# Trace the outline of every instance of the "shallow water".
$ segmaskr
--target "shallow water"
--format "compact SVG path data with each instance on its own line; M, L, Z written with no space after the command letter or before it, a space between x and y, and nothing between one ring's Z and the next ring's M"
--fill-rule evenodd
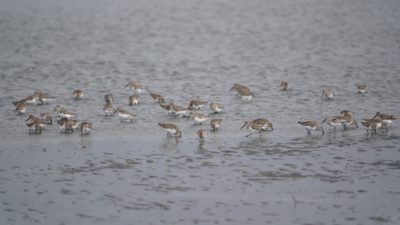
M326 135L314 131L310 137L296 121L310 119L320 121L345 109L353 111L356 119L370 118L378 111L399 115L400 53L400 1L318 1L314 0L252 1L179 1L175 0L159 1L41 1L29 2L18 0L0 2L0 121L1 129L0 166L0 224L309 224L400 224L400 134L397 120L388 133L379 130L377 135L367 136L364 127L333 131L326 128ZM55 125L49 127L40 135L29 135L24 121L28 115L16 116L11 101L22 99L37 90L43 90L56 97L56 101L48 105L29 107L27 115L51 111L58 103L77 113L78 120L91 120L95 126L90 136L82 137L78 134L61 134ZM212 116L223 118L222 128L217 132L209 132L209 138L202 144L195 135L197 128L209 129L208 122L198 127L186 119L169 117L147 94L151 91L162 93L169 101L186 106L191 99L198 98L225 104L226 113ZM105 93L113 93L116 106L121 106L139 115L133 123L121 123L117 117L108 118L102 115ZM247 131L239 129L243 121L265 116L274 123L274 131L246 138ZM128 107L128 97L133 92L123 88L129 80L139 81L148 88L138 106ZM229 90L234 83L245 83L255 92L252 103L244 103ZM177 141L167 137L156 123L171 120L183 129L183 137ZM333 101L321 101L320 97L323 87L332 87L335 97ZM79 101L72 100L72 91L83 88L86 97ZM369 92L362 95L355 93L357 83L367 83ZM279 84L283 79L289 82L292 90L280 93Z

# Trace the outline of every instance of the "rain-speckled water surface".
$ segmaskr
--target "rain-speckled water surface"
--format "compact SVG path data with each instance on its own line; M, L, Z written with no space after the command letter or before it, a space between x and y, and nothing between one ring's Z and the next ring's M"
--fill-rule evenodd
M400 77L400 1L346 0L266 0L243 1L239 0L171 0L159 1L132 0L39 1L5 0L0 2L0 224L280 224L400 224L400 128L396 120L386 133L382 128L374 135L367 135L364 126L332 129L325 126L325 136L315 130L309 137L304 128L296 122L300 120L322 120L345 109L350 110L357 121L374 116L377 111L399 115ZM209 122L194 126L192 120L172 117L150 98L150 91L165 95L166 101L186 106L192 98L224 104L226 113L210 116L223 119L221 130L211 132L204 142L198 140L195 132L200 128L210 130ZM56 124L46 127L40 135L30 134L25 124L28 116L53 111L57 104L77 113L76 119L93 121L92 134L83 137L77 132L63 135ZM38 90L45 91L56 98L53 103L42 105L31 105L25 114L17 115L11 102L24 98ZM120 122L117 116L105 117L103 111L105 93L114 95L114 104L138 115L133 122ZM275 130L245 137L250 131L240 129L244 121L266 116L273 124ZM138 105L128 107L128 96L134 93L124 86L130 81L139 82L146 87ZM254 93L253 102L246 103L229 90L235 82L247 85ZM182 129L182 139L168 138L165 131L158 126L158 122L173 122ZM335 99L327 101L320 99L324 87L333 89ZM80 101L74 100L72 94L78 88L86 94ZM286 92L278 91L281 81L289 81L290 89ZM356 85L367 83L367 93L358 95ZM201 111L211 113L206 105Z

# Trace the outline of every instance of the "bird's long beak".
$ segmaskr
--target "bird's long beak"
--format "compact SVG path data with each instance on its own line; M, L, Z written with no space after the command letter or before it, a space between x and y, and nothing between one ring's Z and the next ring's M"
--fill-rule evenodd
M244 125L239 129L243 129L248 123L249 122L245 122Z

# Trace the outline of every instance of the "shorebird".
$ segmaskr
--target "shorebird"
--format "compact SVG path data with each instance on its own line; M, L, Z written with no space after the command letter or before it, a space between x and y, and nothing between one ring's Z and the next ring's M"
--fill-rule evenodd
M237 93L237 95L240 95L243 101L248 102L250 102L252 100L253 96L252 92L250 90L247 86L236 83L235 83L231 89L230 90L230 91L235 90Z
M220 113L224 111L224 106L222 104L216 103L211 103L210 105L210 109L215 113Z
M357 85L358 93L362 94L365 93L366 93L367 89L367 85L365 84L359 84Z
M254 134L255 133L259 133L259 134L261 138L261 132L263 132L273 130L273 125L268 119L264 118L259 118L251 121L246 121L242 127L240 129L246 128L252 132L245 136L248 137Z
M33 115L29 115L29 117L24 121L26 122L35 123L39 125L40 125L43 129L45 125L48 124L46 121L41 118L37 117Z
M135 105L139 104L139 100L140 96L137 94L129 96L129 106Z
M11 102L15 105L17 105L17 103L22 103L33 104L37 104L41 101L39 101L39 95L43 92L39 91L35 91L37 92L34 92L34 94L27 97L21 100L17 101L15 101Z
M321 124L325 123L329 125L334 127L334 130L336 130L336 127L342 125L344 129L348 129L349 124L350 125L355 125L357 129L358 127L358 125L356 121L352 116L352 112L347 110L342 110L339 116L334 116L325 118L321 123Z
M202 113L195 112L191 112L188 119L193 119L195 121L195 125L199 125L203 122L209 119L209 116Z
M81 90L74 90L73 95L75 100L77 100L81 99L84 95L83 91Z
M112 103L113 99L113 95L109 94L106 94L104 97L105 102L108 103Z
M160 107L167 111L169 116L170 113L172 113L172 103L166 104L164 104L160 103Z
M229 91L235 90L237 93L238 96L239 94L239 92L250 92L250 88L247 87L247 86L237 83L235 83L231 89Z
M181 130L174 124L170 123L158 123L159 126L163 128L167 131L167 136L171 136L180 137L182 136Z
M352 112L348 110L342 110L340 113L341 116L347 116L345 115L352 116Z
M161 95L157 93L150 93L151 96L155 102L160 103L160 104L165 102L164 97Z
M127 88L131 88L129 89L133 90L140 95L141 94L144 92L144 86L138 83L131 81L124 87Z
M305 126L306 130L309 136L311 134L311 130L321 130L323 136L325 132L324 131L323 127L316 121L298 121L298 123L304 126Z
M63 118L59 120L58 119L57 123L59 126L61 130L61 132L66 133L71 132L69 133L73 133L75 128L76 129L77 129L79 125L78 121L66 118Z
M44 112L46 113L41 113L40 116L43 121L47 124L50 125L52 125L52 116L50 112Z
M76 116L76 114L67 110L64 108L58 105L57 105L54 110L53 112L57 112L59 116L59 117L64 118L70 119L71 118L75 116Z
M38 96L39 100L39 104L47 104L51 102L56 98L49 95L48 94L48 93L39 92Z
M33 134L31 133L37 134L41 134L41 133L43 129L43 128L40 123L34 122L32 122L25 125L27 126L29 130L29 134Z
M384 126L384 122L379 118L375 118L371 119L365 119L361 121L361 124L366 127L367 127L367 134L372 133L370 134L375 134L377 133L377 129L382 127ZM386 131L388 131L388 129L385 125Z
M273 126L272 121L271 123L268 119L264 118L259 118L255 119L249 122L253 123L262 124L260 125L266 126L267 129L273 130Z
M333 125L335 131L336 129L336 127L339 126L343 126L342 121L339 117L338 119L337 116L331 116L333 117L328 117L324 119L321 123L322 124L326 123L327 124L332 127Z
M130 120L132 124L133 120L133 119L136 115L132 113L127 111L128 110L123 109L120 107L118 107L115 111L116 114L118 111L118 114L121 118L121 122L123 122L125 120Z
M19 116L19 114L22 114L26 112L28 108L28 104L27 104L23 102L20 102L16 103L16 105L15 110Z
M342 123L344 127L344 129L347 129L349 125L355 125L357 129L358 127L358 125L356 121L352 116L352 112L347 110L343 110L339 113L341 114Z
M113 115L115 110L114 109L112 105L112 103L106 103L104 107L103 106L103 110L106 116L110 116Z
M323 89L322 93L321 98L326 99L333 99L333 93L331 89L330 88L326 88L324 89Z
M90 134L90 132L92 128L92 123L88 121L83 121L85 122L82 122L80 126L81 133L82 137L84 135L86 135Z
M239 89L238 92L241 97L242 100L246 102L248 102L252 101L253 95L254 94L250 91L248 91L245 89L243 90Z
M200 139L202 141L203 141L207 138L208 134L206 130L202 129L199 129L196 133Z
M373 118L374 119L381 119L385 126L393 123L396 118L397 120L397 117L393 115L386 114L378 112L377 112Z
M179 106L174 104L175 103L171 103L169 107L169 112L180 117L187 116L189 111L186 107Z
M192 100L189 102L188 109L191 110L198 110L203 106L209 102L205 101L202 100L197 99L195 99L197 100Z
M210 124L211 127L213 131L217 131L221 125L222 123L222 119L218 118L213 118L215 119L211 119Z
M282 81L280 85L280 90L283 91L288 91L289 87L289 86L288 82L284 81Z

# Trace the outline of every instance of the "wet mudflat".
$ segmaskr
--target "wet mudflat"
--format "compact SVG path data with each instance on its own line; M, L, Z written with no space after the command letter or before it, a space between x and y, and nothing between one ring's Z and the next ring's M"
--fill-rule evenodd
M351 110L357 120L371 117L378 111L399 115L400 54L399 1L251 1L109 1L42 1L33 3L20 1L4 1L0 3L0 143L0 224L302 224L400 224L400 128L396 120L387 133L380 129L377 135L367 135L364 127L332 130L326 126L324 137L318 131L309 136L296 121L308 119L320 121L345 109ZM193 127L193 121L169 116L147 94L152 91L162 93L168 101L186 106L191 99L199 98L224 104L227 112L211 117L224 119L218 132L209 132L209 138L201 143L195 134L199 128L210 130L208 123ZM48 126L41 135L29 135L24 121L28 115L52 111L58 103L75 112L78 120L92 120L94 127L91 135L82 137L77 132L63 135L56 125ZM11 102L31 94L37 90L43 90L56 97L56 101L48 105L29 107L27 114L16 116ZM121 123L117 117L103 116L104 94L113 93L116 106L122 106L138 115L133 123ZM244 121L265 116L274 123L274 131L246 138L248 131L239 129ZM133 91L123 88L132 79L148 87L137 106L128 106L128 97ZM248 85L255 93L253 101L245 104L229 90L235 82ZM183 129L182 139L168 138L156 123L166 121L173 122ZM323 101L319 98L323 87L331 87L336 95L333 101ZM72 100L72 92L76 89L85 90L85 97L79 101ZM355 86L365 82L369 88L367 94L358 94ZM288 92L279 92L279 84L284 79L292 86Z

